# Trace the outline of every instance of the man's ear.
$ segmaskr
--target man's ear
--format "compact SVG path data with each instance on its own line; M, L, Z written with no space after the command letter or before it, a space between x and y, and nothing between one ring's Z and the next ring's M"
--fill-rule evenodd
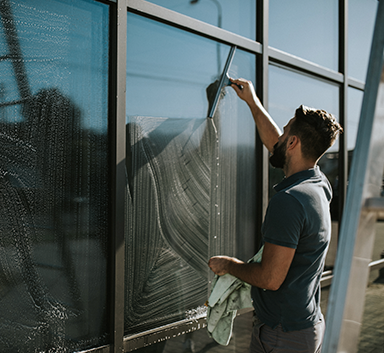
M287 150L291 150L298 146L299 142L300 142L299 138L295 135L290 135L292 136L289 136L287 143Z

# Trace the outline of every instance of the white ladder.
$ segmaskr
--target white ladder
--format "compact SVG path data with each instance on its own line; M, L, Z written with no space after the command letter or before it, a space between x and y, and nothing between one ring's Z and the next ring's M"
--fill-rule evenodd
M383 67L384 45L384 0L379 1L368 69L367 77L359 124L358 133L350 174L350 178L344 211L340 230L338 250L335 266L335 270L328 303L325 335L322 353L345 352L351 353L356 352L364 308L365 294L369 271L369 264L371 259L375 235L375 224L377 220L378 212L384 212L384 197L380 197L380 191L382 182L384 163L384 72Z

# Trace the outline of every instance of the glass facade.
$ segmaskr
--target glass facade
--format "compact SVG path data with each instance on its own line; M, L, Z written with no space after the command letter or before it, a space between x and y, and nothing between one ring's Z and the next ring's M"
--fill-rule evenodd
M230 346L218 348L205 332L205 304L213 276L206 263L212 255L228 255L247 260L258 250L261 222L273 186L283 178L283 174L269 168L248 107L229 86L221 89L218 107L213 118L206 118L231 49L236 51L228 71L230 77L242 77L252 81L263 103L281 129L301 104L326 110L335 115L346 128L346 134L324 156L319 163L335 190L332 208L333 234L337 234L339 211L343 205L348 171L355 145L377 0L296 0L287 2L252 0L2 0L0 8L0 170L0 332L1 352L129 352L218 351L247 353L253 313L243 313L236 321ZM349 155L346 164L340 156ZM347 24L347 33L340 29Z
M0 194L0 291L1 305L0 314L1 352L70 352L108 343L108 332L106 320L107 286L107 245L109 224L108 157L107 113L108 109L108 34L109 6L92 1L27 1L2 1L1 6L1 30L0 51L1 55L0 140L1 153Z

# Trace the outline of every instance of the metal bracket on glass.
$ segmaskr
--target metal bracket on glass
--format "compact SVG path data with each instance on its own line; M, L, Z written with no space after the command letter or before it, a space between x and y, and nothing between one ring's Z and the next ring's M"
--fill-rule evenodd
M208 115L208 118L213 118L214 115L219 101L222 88L229 85L233 84L233 82L229 80L228 71L231 64L236 50L236 46L232 46L229 53L222 73L219 82L218 88L211 108Z

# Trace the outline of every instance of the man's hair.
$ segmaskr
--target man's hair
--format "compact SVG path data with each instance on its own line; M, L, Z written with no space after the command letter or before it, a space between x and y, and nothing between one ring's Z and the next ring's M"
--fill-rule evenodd
M332 146L338 135L343 132L343 129L332 114L328 113L324 110L319 110L301 105L295 112L295 118L290 128L289 135L295 135L300 139L303 157L308 159L315 160L319 159L325 152L328 148Z

